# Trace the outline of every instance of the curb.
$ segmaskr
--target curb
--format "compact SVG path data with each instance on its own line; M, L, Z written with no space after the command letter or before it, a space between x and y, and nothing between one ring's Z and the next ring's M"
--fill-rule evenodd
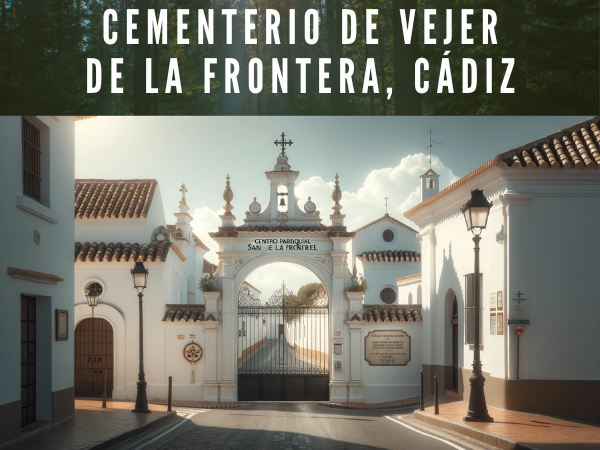
M408 403L399 405L385 406L351 406L341 405L329 403L318 403L319 405L334 408L353 410L366 410L397 409L411 407L415 406L419 406L419 402L415 402L413 403Z
M504 450L539 450L539 447L526 444L504 437L485 432L474 428L445 419L414 411L413 418L417 421L441 429L459 434L491 446Z
M235 408L239 408L243 406L247 406L247 404L241 403L242 404L230 405L217 405L203 406L193 405L195 406L189 405L172 405L173 410L174 409L179 408L188 408L209 409L222 409Z
M97 450L106 449L137 435L141 434L153 428L177 417L177 412L170 412L164 416L152 421L137 427L92 446L85 449L88 450Z

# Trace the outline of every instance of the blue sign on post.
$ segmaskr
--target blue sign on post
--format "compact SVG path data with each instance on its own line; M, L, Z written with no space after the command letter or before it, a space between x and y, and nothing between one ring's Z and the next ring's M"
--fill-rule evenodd
M508 325L529 325L530 323L531 322L527 319L528 320L523 320L509 319L508 321Z

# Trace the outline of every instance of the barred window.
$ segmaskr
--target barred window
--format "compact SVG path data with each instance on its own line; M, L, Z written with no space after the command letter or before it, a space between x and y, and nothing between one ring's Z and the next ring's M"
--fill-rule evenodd
M86 286L85 291L86 296L87 294L90 290L95 289L99 296L101 296L103 292L103 288L101 284L97 282L92 282Z
M384 241L388 243L393 241L395 236L393 231L389 229L385 229L383 233L383 237Z
M396 300L396 293L394 289L387 287L380 292L380 298L383 303L389 304L393 304Z
M23 183L23 194L41 203L41 161L40 130L23 118L22 121L22 161Z
M475 299L474 274L465 275L465 344L474 344L475 339ZM483 283L482 274L480 274L479 282L480 300L480 311L481 309L481 301L482 303L481 295ZM481 345L482 328L480 319L480 343Z

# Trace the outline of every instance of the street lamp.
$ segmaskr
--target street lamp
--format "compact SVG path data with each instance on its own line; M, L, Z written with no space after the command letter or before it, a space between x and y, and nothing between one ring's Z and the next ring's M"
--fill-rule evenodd
M464 421L483 422L493 422L493 418L489 416L486 403L484 389L485 379L482 372L482 367L480 357L480 317L479 313L480 309L479 286L479 243L481 239L480 235L486 226L492 204L485 197L482 190L475 189L471 191L471 198L461 209L466 221L467 229L473 233L475 259L474 276L474 309L475 313L474 336L474 355L473 370L470 379L470 393L469 404L467 414L463 419Z
M148 270L146 269L141 261L137 261L133 269L131 270L134 286L138 293L139 303L139 369L137 387L136 403L133 412L150 413L148 406L146 391L147 384L145 380L145 376L143 364L143 313L142 309L143 299L143 292L147 284Z
M94 386L94 382L93 382L95 370L95 351L94 347L95 337L94 310L98 303L99 299L101 295L101 288L98 284L94 282L89 285L86 291L85 296L88 303L92 310L92 327L91 325L92 336L91 343L92 341L91 356L92 380L91 386L92 388L92 398L94 394L93 390Z

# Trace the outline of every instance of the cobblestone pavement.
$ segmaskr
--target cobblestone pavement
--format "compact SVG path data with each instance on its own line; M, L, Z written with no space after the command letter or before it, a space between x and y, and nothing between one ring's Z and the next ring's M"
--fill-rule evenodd
M289 349L284 339L267 339L264 346L261 348L241 366L245 370L258 371L262 368L277 371L278 368L283 369L279 373L283 373L286 368L293 368L300 369L302 373L315 373L317 366L296 357Z
M413 449L438 450L460 449L471 450L490 449L486 446L476 444L456 435L434 431L415 423L411 418L412 410L370 411L361 411L333 409L310 402L255 402L234 410L205 410L190 408L177 408L180 418L140 437L133 438L114 447L119 450L206 449L296 449L326 450L392 449L397 450ZM453 446L414 430L424 430L449 441ZM411 429L397 422L407 423ZM386 415L398 421L389 420Z

